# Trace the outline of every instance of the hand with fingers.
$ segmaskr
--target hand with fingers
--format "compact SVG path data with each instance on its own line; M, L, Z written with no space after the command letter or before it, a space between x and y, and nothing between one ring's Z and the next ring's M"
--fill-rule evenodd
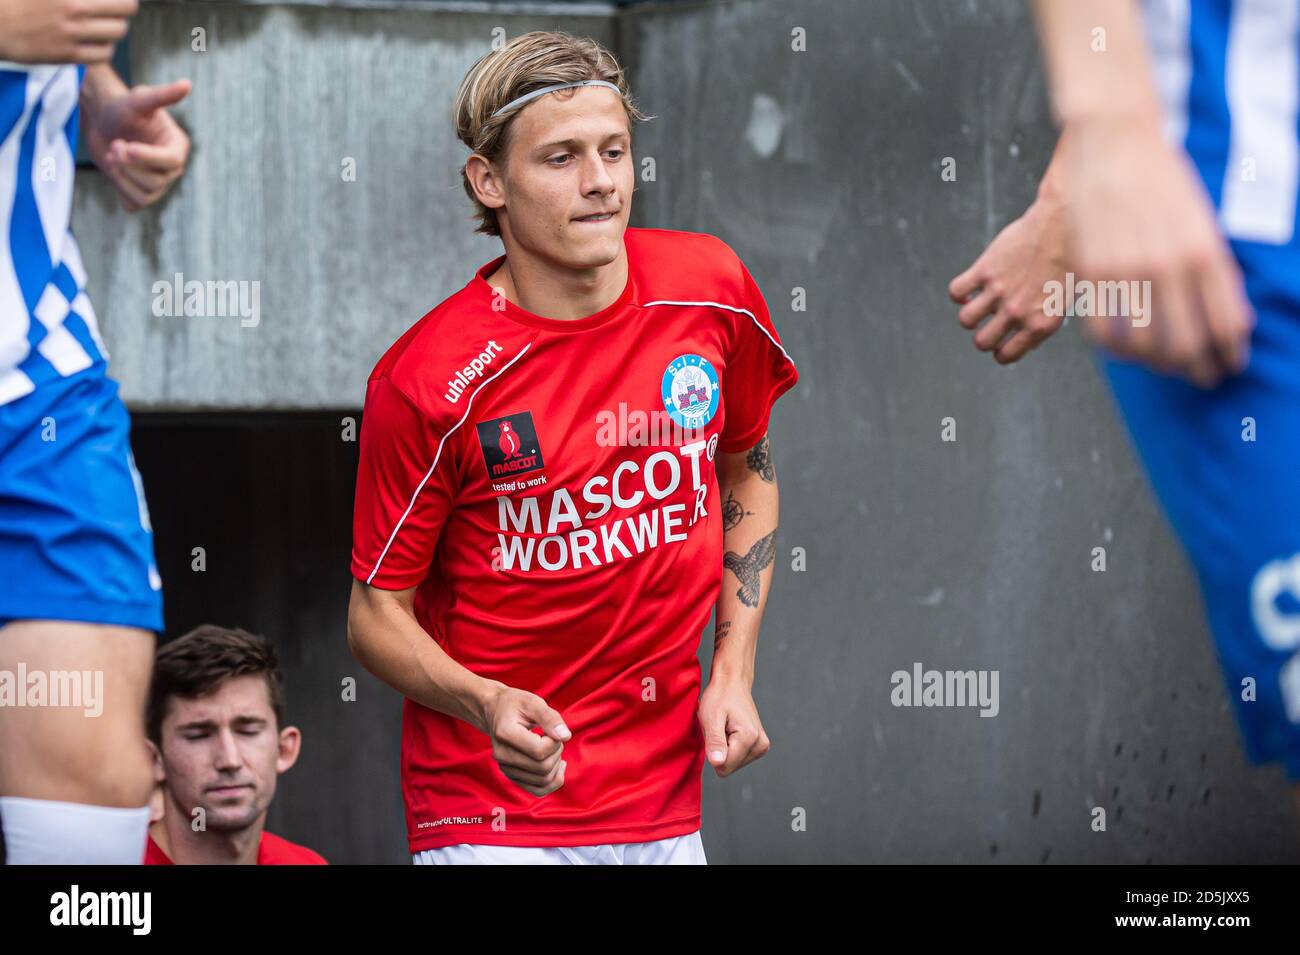
M949 286L950 299L961 306L957 319L965 329L974 331L974 346L983 351L992 351L994 359L1003 365L1018 361L1054 333L1063 324L1065 309L1047 309L1049 282L1064 282L1066 270L1066 221L1060 204L1041 196L1022 216L1005 227L967 270L953 279Z
M0 0L0 60L28 64L83 64L106 62L111 58L115 44L126 34L129 19L137 12L138 0Z
M563 743L572 737L559 712L548 706L543 698L531 692L502 685L487 708L487 730L492 742L492 752L503 774L531 794L541 797L561 788L565 782L566 761L562 759Z
M1150 281L1150 299L1145 316L1094 313L1080 316L1089 338L1118 356L1137 360L1163 373L1181 375L1200 387L1211 387L1246 366L1254 315L1244 291L1241 274L1217 224L1213 210L1187 156L1166 143L1155 115L1128 116L1107 114L1075 122L1065 158L1071 258L1080 277L1094 283Z
M157 201L184 172L190 149L190 138L166 109L184 98L190 91L190 81L184 79L160 86L138 85L130 89L125 88L87 112L86 139L92 158L113 184L127 210L133 212Z
M697 716L703 732L707 760L719 777L726 777L767 754L770 749L770 740L764 730L749 686L743 681L716 677L711 679L701 695L697 709Z

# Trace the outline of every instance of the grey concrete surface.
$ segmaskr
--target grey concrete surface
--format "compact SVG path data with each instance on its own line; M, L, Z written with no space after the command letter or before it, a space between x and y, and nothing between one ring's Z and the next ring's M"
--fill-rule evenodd
M712 232L735 246L759 282L802 380L774 412L772 438L782 496L778 568L760 643L756 696L773 751L727 781L706 770L703 837L711 862L1300 862L1292 799L1277 768L1250 768L1243 755L1188 566L1167 529L1077 329L1067 328L1018 367L999 367L958 328L945 286L1030 199L1053 142L1032 26L1020 0L811 0L797 4L754 1L635 7L610 20L276 7L159 6L140 15L132 46L137 81L192 75L197 88L182 113L197 142L193 169L165 209L133 219L114 211L102 185L85 176L76 214L96 301L125 393L137 410L355 408L370 364L393 338L499 250L471 233L455 170L463 155L444 118L452 89L501 21L510 32L563 25L616 43L643 109L660 117L638 130L634 153L656 158L657 180L638 184L633 224ZM363 676L364 719L338 711L338 677L358 673L342 642L347 569L326 561L346 538L351 484L333 476L331 538L303 554L293 535L309 533L293 475L245 451L259 505L238 494L213 511L249 533L248 566L221 585L247 588L231 605L186 581L176 624L231 606L286 645L298 723L316 729L272 821L340 862L403 861L397 775L397 696ZM150 317L148 284L179 270L199 278L262 279L260 326ZM891 673L923 667L1000 672L1000 712L892 706ZM346 472L335 419L324 416L297 452ZM181 515L203 509L157 461L144 471L149 492ZM196 23L209 26L209 52L198 56L176 41ZM218 520L212 515L166 540L177 553ZM165 419L150 414L141 434L165 447ZM341 157L358 158L358 183L340 182ZM1107 572L1089 569L1094 546L1107 548ZM806 28L808 52L790 50L792 28ZM940 180L942 158L957 160L957 182ZM806 548L807 571L791 570L793 547ZM806 289L807 311L791 310L792 289ZM955 418L957 441L941 441L943 418ZM1091 830L1095 806L1107 810L1107 831ZM807 832L791 831L797 811L806 811ZM181 442L191 462L206 446Z
M131 66L135 82L158 83L189 76L194 92L174 110L195 143L184 183L160 207L132 217L119 208L107 182L95 170L80 170L74 224L92 278L90 287L126 401L140 409L313 409L361 405L367 374L389 343L499 252L499 244L474 233L457 171L468 153L455 138L450 119L451 98L467 68L490 48L495 28L514 34L536 28L564 28L612 43L613 23L608 17L507 16L410 11L194 3L147 7L132 25ZM257 324L238 315L155 317L153 283L173 283L178 273L187 281L260 283ZM206 31L207 53L190 50L194 29ZM344 180L344 162L355 160L356 181Z
M1292 799L1277 768L1251 770L1241 752L1189 569L1159 513L1078 330L1067 328L1019 366L999 367L957 327L945 286L1031 199L1054 142L1031 22L1022 3L815 2L712 4L689 14L640 10L626 16L637 89L659 119L643 127L637 153L656 156L660 181L637 194L646 221L718 234L736 247L759 280L803 380L779 406L773 440L782 493L781 552L807 547L808 572L779 568L764 624L756 697L774 748L765 759L725 782L706 771L706 849L722 860L777 861L1242 862L1300 860ZM920 661L926 668L1000 670L1001 711L994 719L957 709L895 708L889 676ZM808 53L791 53L791 29L806 28ZM1108 570L1090 571L1092 547L1106 546ZM808 832L791 832L792 808L807 809ZM942 157L956 158L957 182L940 181ZM1108 831L1092 832L1090 809L1106 808ZM807 289L808 312L789 310L795 287ZM940 441L941 420L956 419L957 442Z

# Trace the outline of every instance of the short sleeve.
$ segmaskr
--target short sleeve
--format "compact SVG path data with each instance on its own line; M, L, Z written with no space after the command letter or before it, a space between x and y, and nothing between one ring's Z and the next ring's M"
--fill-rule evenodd
M782 345L761 292L742 262L741 267L744 281L744 306L753 315L741 314L737 316L735 337L728 352L722 387L726 422L718 445L721 451L731 453L748 450L759 442L768 429L771 410L777 399L796 384L798 377L797 369Z
M359 445L360 454L353 519L352 575L359 580L384 590L402 590L418 585L427 574L442 527L456 497L456 479L446 437L388 378L380 377L369 382L362 418Z

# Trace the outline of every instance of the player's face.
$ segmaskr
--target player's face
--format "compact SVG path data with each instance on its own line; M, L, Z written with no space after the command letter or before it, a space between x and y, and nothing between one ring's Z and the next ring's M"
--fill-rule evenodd
M607 265L620 255L630 214L634 174L628 118L619 95L603 87L577 88L572 95L548 94L525 108L512 127L504 178L506 208L497 211L510 238L533 254L567 268L582 269ZM613 213L605 220L578 221L583 217L605 212Z
M267 809L274 794L278 773L290 768L297 755L298 731L291 727L278 730L265 678L257 674L228 679L209 695L194 699L172 698L162 725L162 759L170 811L181 811L192 823L195 808L203 808L207 829L217 831L241 830L253 824Z

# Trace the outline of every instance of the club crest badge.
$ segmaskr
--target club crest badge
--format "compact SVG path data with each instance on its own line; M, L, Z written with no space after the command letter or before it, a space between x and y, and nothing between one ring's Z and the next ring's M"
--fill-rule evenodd
M692 429L701 427L711 420L718 408L720 400L720 387L717 373L713 366L706 358L694 353L686 353L673 360L663 374L661 392L666 411L675 422L685 428Z

